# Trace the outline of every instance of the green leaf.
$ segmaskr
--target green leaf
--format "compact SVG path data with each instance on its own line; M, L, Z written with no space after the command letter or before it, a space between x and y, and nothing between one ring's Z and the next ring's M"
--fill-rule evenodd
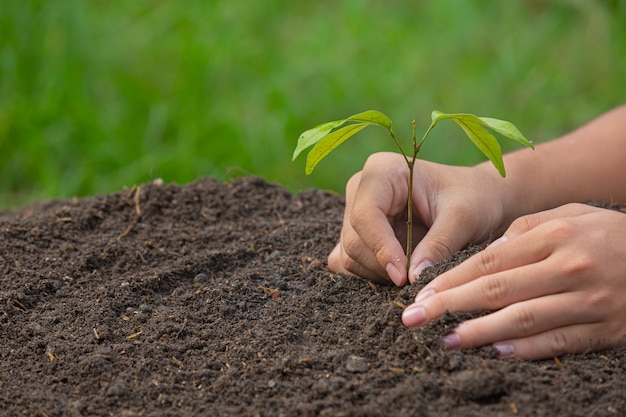
M525 138L522 134L512 123L497 119L480 117L470 114L448 114L434 110L431 115L432 123L430 129L439 121L445 119L452 119L462 128L470 139L491 161L499 172L504 178L506 174L502 157L502 151L499 143L495 137L482 126L486 126L508 138L515 140L529 147L534 148L531 142Z
M503 178L506 174L503 161L501 148L496 138L483 127L484 123L481 119L474 115L468 114L447 114L437 111L433 111L432 116L432 127L441 120L446 119L452 119L461 127L469 138L494 165Z
M334 128L343 124L347 119L338 120L324 123L306 131L301 134L298 140L297 145L292 158L292 161L296 159L299 154L305 149L315 144L330 132Z
M380 112L375 110L369 110L364 112L353 115L345 119L342 119L325 123L308 130L301 134L298 140L296 148L292 157L292 161L296 159L299 154L305 149L314 145L330 133L334 129L348 122L363 123L367 125L377 125L392 131L391 125L391 121L387 116Z
M368 126L368 123L355 123L343 127L327 135L316 144L307 156L305 171L306 175L310 175L313 171L316 165L328 154L346 140L363 129Z
M503 120L484 117L480 117L478 118L486 124L489 128L508 138L512 139L530 148L534 149L532 142L525 138L518 128L510 122Z
M393 129L392 128L392 122L387 116L380 112L375 110L369 110L349 117L346 121L362 122L364 123L381 126L389 130Z

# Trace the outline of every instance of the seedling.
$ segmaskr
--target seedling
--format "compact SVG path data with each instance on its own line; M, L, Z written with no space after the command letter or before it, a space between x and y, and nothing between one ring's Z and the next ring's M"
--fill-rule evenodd
M324 123L306 131L300 135L292 160L295 160L302 151L313 146L307 156L305 171L307 175L311 174L319 162L342 143L368 126L373 125L385 128L389 133L396 146L404 157L409 171L407 207L407 231L406 252L407 272L409 267L412 250L412 226L413 212L412 197L414 164L420 150L428 135L438 122L445 119L450 119L454 121L461 127L468 137L485 155L491 161L502 177L506 176L500 144L494 135L489 132L488 128L507 138L512 139L534 149L532 143L511 123L507 121L468 114L448 114L437 111L432 112L430 125L419 142L417 141L415 120L412 121L413 131L413 154L407 154L402 147L393 130L391 120L383 113L373 110L369 110L343 119Z

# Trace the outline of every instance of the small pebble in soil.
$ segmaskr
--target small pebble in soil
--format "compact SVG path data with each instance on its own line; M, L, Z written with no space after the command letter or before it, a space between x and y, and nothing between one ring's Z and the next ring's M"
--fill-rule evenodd
M129 389L123 383L117 382L113 382L108 388L106 392L106 395L110 397L128 397L130 393Z
M354 373L364 373L369 370L369 366L366 359L362 357L352 355L348 357L345 367L347 371Z
M275 250L265 257L265 262L270 262L275 260L279 258L283 255L283 252L279 250Z
M139 305L139 311L145 313L150 313L152 312L152 308L150 305L143 303Z
M196 275L193 280L193 283L198 284L206 282L208 280L208 276L207 275L203 273L200 273Z
M450 376L448 391L455 397L473 401L483 401L490 400L494 401L507 393L507 389L504 375L499 370L479 369L472 369L470 370L465 370L454 373Z
M324 266L323 262L318 259L314 259L308 264L307 269L310 272L320 270L321 270L325 267Z

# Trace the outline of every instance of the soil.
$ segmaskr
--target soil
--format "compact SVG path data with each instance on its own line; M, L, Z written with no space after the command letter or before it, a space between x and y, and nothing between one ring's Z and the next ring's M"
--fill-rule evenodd
M626 348L533 362L498 358L491 347L459 352L445 349L440 338L469 315L449 315L421 329L405 329L399 314L420 288L416 285L400 288L376 285L360 279L329 272L325 258L337 240L342 221L343 197L313 189L296 194L251 176L226 183L207 178L185 186L147 184L117 193L76 200L45 202L21 210L0 212L0 414L8 416L293 416L626 416ZM426 271L432 278L480 249L471 247Z

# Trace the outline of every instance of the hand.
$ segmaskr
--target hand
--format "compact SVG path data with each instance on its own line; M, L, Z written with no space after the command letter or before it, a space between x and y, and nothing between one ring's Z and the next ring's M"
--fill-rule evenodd
M347 184L344 220L339 243L330 254L328 261L330 269L336 272L350 273L379 282L386 282L390 279L397 285L404 285L407 281L406 254L402 242L406 242L406 221L408 178L408 167L402 155L391 153L376 153L369 158L362 171L354 175ZM496 170L491 167L486 170L480 166L471 168L442 165L419 160L415 163L413 199L414 214L413 227L413 242L419 242L413 253L408 277L412 283L424 268L448 257L471 241L475 243L486 241L495 233L501 233L507 225L503 225L502 197L498 192L502 184Z
M450 348L466 348L492 344L505 356L512 355L526 359L548 358L566 353L582 353L626 345L626 214L579 204L569 204L556 209L522 217L515 221L503 236L483 251L429 283L417 296L415 302L403 312L403 322L410 327L422 325L447 312L496 311L491 314L462 323L443 340Z

